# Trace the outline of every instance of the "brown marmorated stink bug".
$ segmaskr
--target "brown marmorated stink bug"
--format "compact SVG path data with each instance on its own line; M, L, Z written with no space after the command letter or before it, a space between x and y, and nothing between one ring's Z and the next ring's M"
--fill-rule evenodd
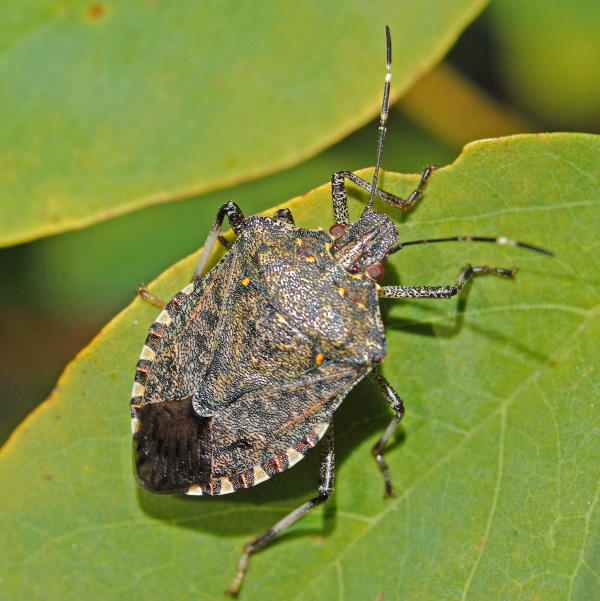
M502 237L461 237L399 242L397 228L389 217L370 208L375 196L402 210L417 202L433 169L427 166L416 189L405 200L376 188L386 126L391 76L391 39L387 27L387 65L375 168L372 184L345 170L332 176L332 194L335 223L328 232L297 227L289 210L279 210L271 217L246 217L234 202L225 203L219 210L190 282L165 305L141 286L139 295L164 308L150 329L137 364L131 404L136 473L140 485L152 492L197 495L223 495L258 484L298 463L322 439L318 493L245 546L229 594L238 594L250 555L265 547L277 534L332 495L334 476L333 414L352 388L367 375L395 412L387 428L372 450L383 476L386 496L394 494L383 451L404 413L403 401L377 367L385 356L386 344L379 306L379 298L449 298L458 294L475 275L490 274L513 277L515 269L465 266L452 286L379 286L385 260L405 246L432 242L475 241L519 246L551 255L543 249ZM349 223L345 178L370 192L369 202L356 222ZM203 274L211 249L219 239L229 250L213 269ZM232 245L218 234L226 215L237 237Z

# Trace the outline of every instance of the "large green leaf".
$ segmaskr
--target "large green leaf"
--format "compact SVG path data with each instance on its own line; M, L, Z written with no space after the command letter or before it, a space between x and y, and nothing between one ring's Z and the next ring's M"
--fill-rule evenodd
M503 246L455 244L408 247L393 258L386 278L408 284L439 284L453 281L458 267L466 262L521 267L516 282L491 277L475 280L467 301L384 301L389 347L383 371L405 399L408 410L402 433L387 454L399 497L382 500L382 481L368 451L391 415L371 385L364 383L342 405L336 423L338 467L336 493L327 510L316 510L251 561L243 599L374 599L383 593L386 600L588 600L600 598L599 417L597 361L600 333L599 260L595 242L599 228L600 138L588 135L557 134L515 137L471 143L457 162L433 175L425 198L406 220L397 214L403 239L463 234L514 236L555 250L557 259ZM317 476L317 453L281 475L252 489L219 498L182 498L149 494L136 488L131 469L128 398L135 363L155 310L137 299L105 328L64 373L52 397L22 425L5 448L0 459L3 546L0 595L6 600L220 599L232 576L242 543L314 493ZM289 203L300 224L327 227L331 221L327 185ZM166 298L187 282L194 256L170 268L151 287ZM385 173L385 188L404 195L416 182L416 177Z
M379 105L385 54L383 25L388 22L394 34L394 94L395 98L446 51L466 24L478 13L486 0L378 1L323 2L316 0L293 3L268 0L241 3L235 0L172 2L139 1L81 3L47 0L27 3L1 3L0 16L3 26L0 42L0 95L2 166L0 170L0 245L13 243L87 224L140 206L180 198L281 169L317 152L370 119Z

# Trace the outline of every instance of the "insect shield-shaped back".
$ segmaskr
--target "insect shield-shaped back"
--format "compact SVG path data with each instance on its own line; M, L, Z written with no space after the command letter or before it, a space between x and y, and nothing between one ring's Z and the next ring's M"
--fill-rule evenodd
M330 249L335 240L321 230L305 229L268 217L248 217L233 247L212 271L177 294L150 330L137 370L132 403L137 474L141 484L152 491L210 495L223 494L258 483L294 464L323 437L334 411L349 391L385 355L385 339L379 311L376 283L362 273L350 273ZM361 267L386 255L384 249L397 236L387 217L371 212L352 226L343 257L356 259Z

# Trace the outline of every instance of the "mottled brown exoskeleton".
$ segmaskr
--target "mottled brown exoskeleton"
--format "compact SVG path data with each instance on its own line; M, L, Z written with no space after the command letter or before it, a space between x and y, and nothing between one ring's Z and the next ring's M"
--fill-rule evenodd
M376 283L383 275L382 264L389 255L410 244L460 240L493 242L547 251L505 238L459 237L399 243L397 228L389 217L370 208L375 196L403 210L417 202L433 169L426 168L416 189L405 201L376 187L385 130L391 77L391 41L387 27L387 66L375 171L372 184L349 172L338 172L331 177L335 224L328 233L296 226L289 210L279 210L271 217L245 217L233 201L221 206L190 283L171 299L150 329L137 366L131 404L136 471L140 485L152 492L218 496L256 485L294 465L322 439L320 478L317 496L303 504L245 546L229 594L237 595L251 554L266 546L279 532L332 495L334 473L333 414L350 390L367 375L393 409L394 417L372 451L383 475L386 495L394 494L382 452L404 413L403 402L378 369L387 349L379 307L379 298L449 298L459 293L473 275L488 273L512 277L514 269L465 266L452 286L380 286ZM358 220L349 224L345 178L371 192L369 202ZM212 270L202 275L216 240L228 246L228 252ZM226 215L237 237L231 246L218 232ZM143 287L138 292L150 302L161 303Z

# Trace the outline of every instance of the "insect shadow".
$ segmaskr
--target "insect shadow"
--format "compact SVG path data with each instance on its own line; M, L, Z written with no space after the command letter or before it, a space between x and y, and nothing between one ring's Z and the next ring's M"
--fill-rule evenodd
M380 305L382 317L387 329L400 330L407 334L448 339L458 336L465 326L474 332L499 345L511 348L516 352L541 363L547 363L551 360L548 355L525 345L519 340L495 329L482 327L471 322L464 322L468 317L467 306L474 281L469 281L455 302L454 307L437 304L430 304L425 301L421 301L420 310L431 314L435 323L428 321L417 321L390 316L390 312L397 309L399 305L415 303L414 300L396 300L394 304L386 303ZM388 264L386 268L386 280L395 283L399 283L401 279L397 271L393 266Z

